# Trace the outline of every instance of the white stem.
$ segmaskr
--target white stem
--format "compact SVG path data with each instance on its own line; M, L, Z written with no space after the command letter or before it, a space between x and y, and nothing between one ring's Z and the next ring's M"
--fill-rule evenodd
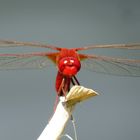
M62 133L66 124L70 117L72 112L72 108L65 108L64 104L63 106L64 103L61 99L59 103L60 104L58 104L55 112L53 116L50 121L46 127L43 131L39 138L37 139L40 140L58 140Z
M41 134L37 140L59 140L69 119L71 116L72 112L74 108L77 103L87 99L93 96L97 95L99 94L90 89L85 88L81 86L73 86L70 91L66 97L66 100L65 98L61 98L59 104L58 104L55 112L53 116Z

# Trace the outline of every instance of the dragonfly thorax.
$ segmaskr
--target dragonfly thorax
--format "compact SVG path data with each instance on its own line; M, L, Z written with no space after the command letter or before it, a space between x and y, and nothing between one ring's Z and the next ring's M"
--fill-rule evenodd
M71 77L77 74L77 73L80 69L81 68L81 64L79 60L77 58L73 57L65 57L61 59L60 60L58 64L58 68L59 72L63 74L64 76L68 76Z

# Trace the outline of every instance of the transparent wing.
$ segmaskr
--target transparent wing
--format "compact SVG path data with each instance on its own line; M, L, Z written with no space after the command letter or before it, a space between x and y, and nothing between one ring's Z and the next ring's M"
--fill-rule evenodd
M82 50L86 50L98 48L109 48L122 49L131 49L135 50L140 49L140 43L136 43L138 44L135 43L133 44L117 44L103 45L92 45L86 46L79 48L76 49L77 51Z
M0 54L0 70L5 70L20 69L34 69L39 68L37 69L43 68L47 66L49 66L53 64L51 60L50 61L46 55L45 53L44 55L40 53L36 54L38 53L34 54Z
M102 56L94 55L82 55L83 59L85 56L85 60L84 58L82 62L82 67L90 70L96 72L107 74L122 76L140 76L140 60L136 59L138 60L132 59L123 59L111 57Z
M16 41L4 40L0 40L0 47L5 47L3 48L8 47L21 47L25 46L30 47L36 47L47 48L55 50L60 50L60 48L52 45L48 45L39 43L31 42L24 42Z

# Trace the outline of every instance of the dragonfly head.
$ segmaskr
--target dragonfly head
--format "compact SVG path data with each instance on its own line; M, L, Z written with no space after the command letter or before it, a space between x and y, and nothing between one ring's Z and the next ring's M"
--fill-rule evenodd
M66 76L72 77L72 76L76 75L78 71L79 71L81 67L81 63L80 62L77 58L73 57L65 57L59 60L61 61L58 62L58 66L59 72Z

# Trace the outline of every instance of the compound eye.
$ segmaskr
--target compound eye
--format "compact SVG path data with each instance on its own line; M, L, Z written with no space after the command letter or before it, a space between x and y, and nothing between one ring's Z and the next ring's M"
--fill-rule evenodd
M70 60L70 63L74 63L74 60Z
M69 62L66 60L64 60L64 64L67 64Z

